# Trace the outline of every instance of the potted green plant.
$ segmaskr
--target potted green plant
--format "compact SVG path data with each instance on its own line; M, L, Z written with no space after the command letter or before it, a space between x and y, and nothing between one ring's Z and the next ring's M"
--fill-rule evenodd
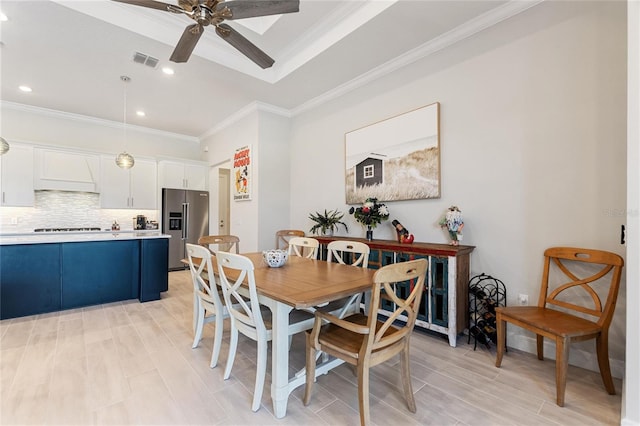
M317 212L308 216L315 223L310 230L311 233L318 235L318 234L323 235L331 234L339 229L339 225L343 226L346 232L348 232L348 228L346 224L341 221L344 215L336 209L327 211L325 208L324 213Z

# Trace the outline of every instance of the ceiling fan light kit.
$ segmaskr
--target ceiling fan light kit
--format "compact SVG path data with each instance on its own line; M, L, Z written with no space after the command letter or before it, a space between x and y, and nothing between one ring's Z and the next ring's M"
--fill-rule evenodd
M263 69L271 67L275 61L251 42L230 26L222 21L299 12L299 0L178 0L178 6L153 0L113 0L113 1L165 11L177 14L183 14L194 20L196 24L189 25L184 31L170 58L171 61L179 63L188 61L206 26L213 25L219 36Z

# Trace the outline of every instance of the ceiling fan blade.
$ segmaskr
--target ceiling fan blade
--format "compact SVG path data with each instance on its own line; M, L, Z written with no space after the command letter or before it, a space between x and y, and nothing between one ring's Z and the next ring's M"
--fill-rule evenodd
M216 11L220 12L227 8L232 12L230 17L225 16L225 18L230 20L271 15L299 12L299 0L230 0L221 2L216 7Z
M228 25L226 24L220 24L216 26L216 33L222 38L250 59L262 68L265 69L271 67L275 61L265 53L238 32Z
M161 2L153 0L112 0L112 1L129 4L150 8L165 11L170 11L169 6L177 7L176 6Z
M193 24L186 28L181 37L170 58L171 61L178 63L186 62L189 58L202 34L204 30L203 26L199 24Z

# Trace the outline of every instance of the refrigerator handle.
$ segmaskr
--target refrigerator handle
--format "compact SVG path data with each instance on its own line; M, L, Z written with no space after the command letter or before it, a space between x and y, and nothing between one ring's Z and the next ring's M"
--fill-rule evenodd
M188 215L189 203L182 203L182 213L183 221L182 234L182 238L183 240L187 239L188 233Z

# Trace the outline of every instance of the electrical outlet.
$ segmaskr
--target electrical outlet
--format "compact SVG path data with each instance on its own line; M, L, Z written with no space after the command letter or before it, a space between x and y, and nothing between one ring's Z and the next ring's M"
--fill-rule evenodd
M527 306L528 304L529 298L528 300L528 295L524 294L519 294L518 297L518 304L521 306Z

